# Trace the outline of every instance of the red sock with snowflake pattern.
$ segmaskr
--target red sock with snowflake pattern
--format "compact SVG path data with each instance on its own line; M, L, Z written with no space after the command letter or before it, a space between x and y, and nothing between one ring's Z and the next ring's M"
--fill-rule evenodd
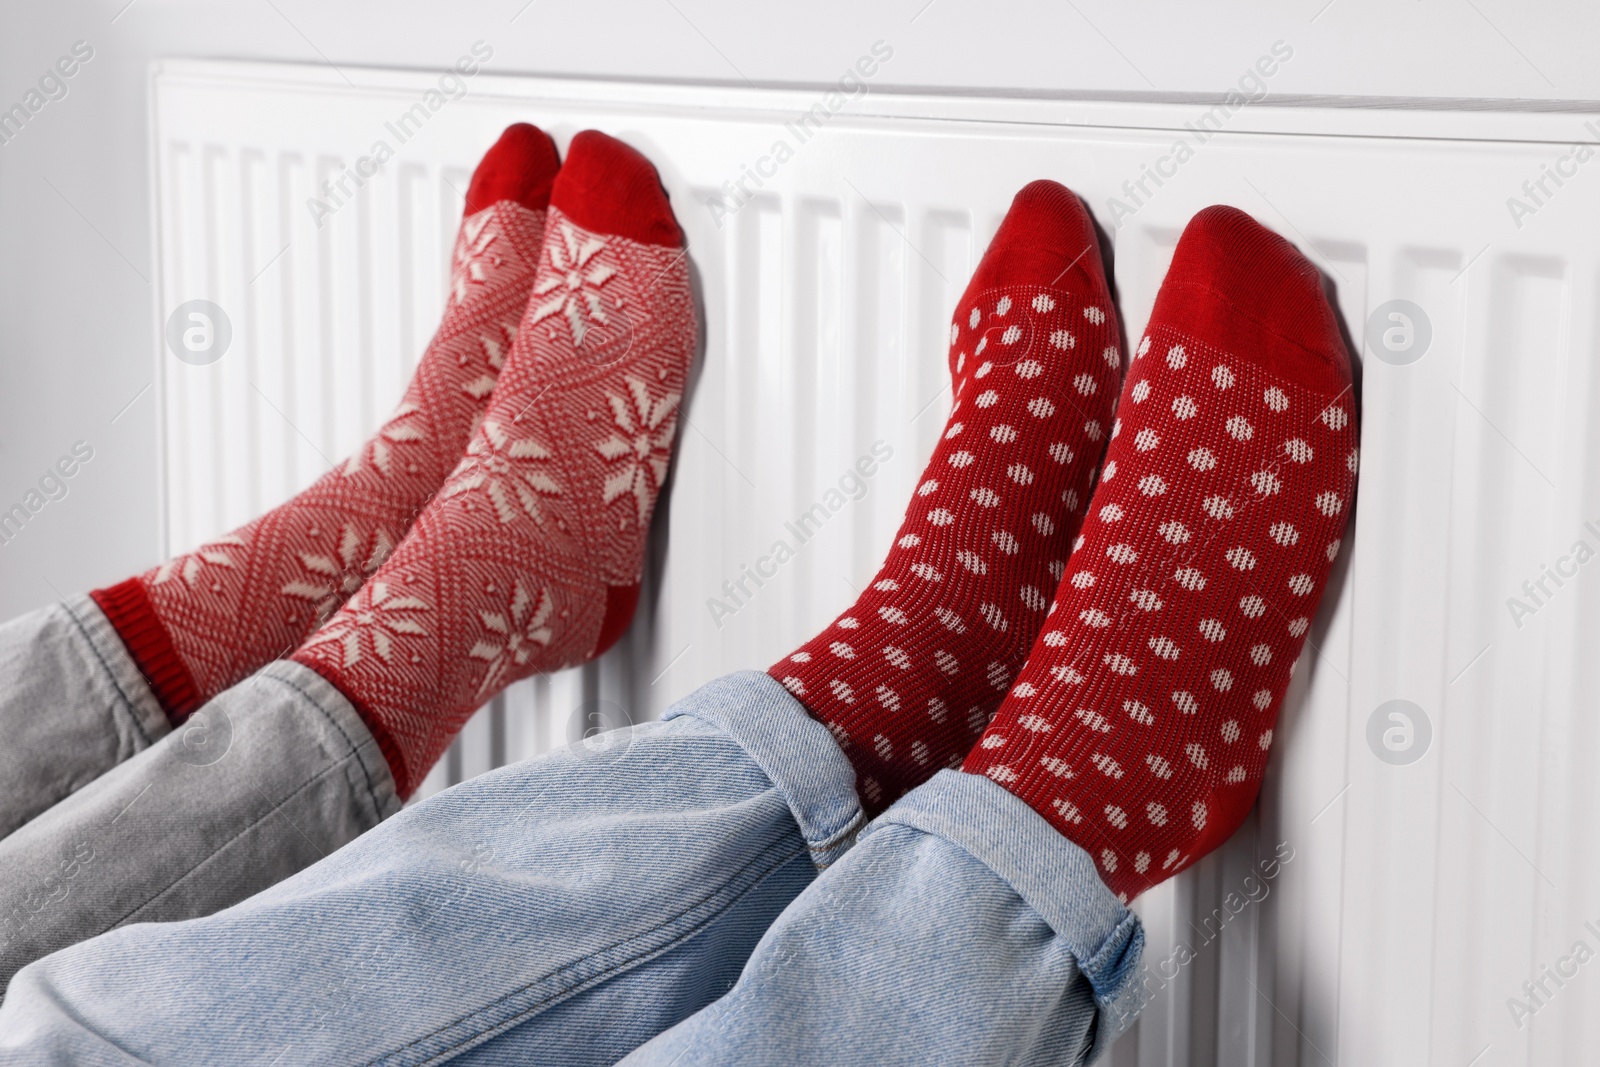
M634 612L651 513L668 468L679 403L697 335L683 238L654 169L636 150L589 130L575 137L552 193L544 244L526 313L488 409L462 460L404 540L353 599L291 657L326 676L356 706L388 761L401 797L413 792L473 711L503 687L530 674L573 666L600 654L623 633Z
M1235 208L1213 207L1198 214L1185 229L1130 370L1112 439L1081 537L1056 595L1050 622L964 770L987 775L1021 798L1095 858L1105 882L1125 901L1193 863L1233 834L1254 802L1268 758L1275 718L1340 544L1355 486L1358 445L1350 362L1315 268L1287 243Z
M124 582L89 594L109 619L174 725L205 701L297 646L376 570L450 472L486 404L530 292L558 157L549 136L529 124L516 124L508 128L475 169L454 251L450 288L440 328L422 356L398 410L359 450L293 499L229 534Z
M956 308L948 351L954 391L951 415L884 564L862 597L821 633L769 669L833 733L856 770L858 790L869 812L879 810L941 768L956 766L991 716L1045 620L1048 598L1063 571L1107 436L1120 374L1117 325L1091 221L1075 195L1055 182L1037 181L1020 191Z

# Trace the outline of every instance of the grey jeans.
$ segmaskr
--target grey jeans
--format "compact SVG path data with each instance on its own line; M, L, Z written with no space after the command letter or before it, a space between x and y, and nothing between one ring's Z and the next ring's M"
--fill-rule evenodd
M244 899L319 860L401 808L387 764L349 702L320 676L292 662L276 662L212 700L174 732L106 619L86 596L55 605L0 626L0 874L0 989L20 967L55 950L129 923L178 920L206 915Z

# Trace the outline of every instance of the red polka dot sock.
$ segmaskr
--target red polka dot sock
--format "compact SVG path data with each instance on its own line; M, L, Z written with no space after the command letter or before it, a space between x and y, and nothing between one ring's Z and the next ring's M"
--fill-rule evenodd
M352 701L385 755L401 796L410 795L473 711L503 687L525 676L579 664L598 655L622 634L633 614L651 513L668 469L678 407L697 335L683 238L653 167L632 148L591 130L577 135L552 191L545 239L526 312L486 414L455 470L402 543L353 598L291 657L321 673Z
M1047 624L1004 703L964 764L1019 796L1096 859L1105 882L1125 901L1193 863L1232 835L1254 802L1266 764L1276 716L1339 545L1356 484L1357 434L1349 360L1315 268L1282 239L1234 208L1212 207L1194 217L1182 237L1128 375L1101 478Z
M419 362L401 404L387 422L349 458L294 498L227 535L131 579L89 594L108 617L174 725L209 698L291 650L337 609L381 563L457 462L472 428L481 417L531 289L553 179L559 166L555 146L543 132L525 123L508 127L474 172L453 254L450 288L441 325Z
M1045 620L1049 595L1061 576L1107 437L1120 375L1117 325L1091 221L1075 195L1055 182L1037 181L1021 190L957 306L951 329L952 412L883 566L861 598L822 632L768 670L832 731L856 770L859 793L870 812L881 809L942 767L955 767L990 718Z

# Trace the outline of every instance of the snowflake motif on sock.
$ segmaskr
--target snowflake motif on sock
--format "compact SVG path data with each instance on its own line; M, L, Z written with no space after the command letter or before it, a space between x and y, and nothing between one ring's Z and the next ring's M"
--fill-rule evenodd
M468 299L473 288L485 284L504 260L496 247L500 236L498 230L489 226L493 213L485 211L467 218L463 224L461 238L456 245L453 257L453 283L451 291L451 305L459 305Z
M193 590L201 585L204 570L207 566L231 570L235 568L234 557L226 550L231 548L248 549L247 542L237 536L229 535L209 543L190 553L176 557L161 564L150 582L152 586L164 584L176 577ZM215 582L205 583L215 588Z
M538 649L548 646L554 633L548 625L553 612L553 600L548 589L540 589L536 600L520 580L515 585L511 600L505 610L497 612L480 611L480 622L493 637L480 638L470 651L469 656L489 662L489 666L479 689L480 694L500 689L507 674L525 665Z
M462 461L442 492L446 498L480 489L488 496L501 523L509 524L522 514L540 523L545 522L539 494L554 496L561 493L559 485L543 470L531 465L528 461L547 461L553 458L551 451L531 438L515 438L499 420L487 419L474 437Z
M298 557L306 576L284 584L281 591L284 595L311 603L318 625L325 620L374 573L395 547L395 539L381 527L366 537L355 525L345 525L340 532L337 545L328 552L301 552ZM308 536L318 536L314 528Z
M580 233L568 223L561 222L559 241L547 241L551 272L534 286L534 298L547 298L529 315L528 324L534 325L558 314L563 315L570 328L574 344L581 346L592 324L606 326L610 321L600 291L617 273L617 269L598 255L608 246L601 238Z
M428 605L418 598L394 591L386 581L374 580L363 587L328 624L306 643L305 650L329 645L337 650L342 669L349 669L374 657L386 664L393 662L397 644L406 638L426 636L427 630L421 620L429 611Z
M630 376L626 381L630 399L608 393L607 398L612 409L615 427L613 434L595 447L599 454L617 469L605 481L602 492L603 500L608 505L620 497L631 493L635 501L638 522L643 525L653 499L666 475L675 428L675 416L681 396L673 392L653 401L646 383Z
M410 403L402 403L391 418L367 441L350 456L340 469L345 477L354 477L369 466L385 476L392 473L391 458L397 446L422 440L424 436L421 407Z

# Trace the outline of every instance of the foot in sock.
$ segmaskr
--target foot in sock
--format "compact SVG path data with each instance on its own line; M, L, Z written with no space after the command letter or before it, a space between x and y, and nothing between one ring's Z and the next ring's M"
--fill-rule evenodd
M990 717L1032 645L1080 524L1109 430L1120 373L1117 325L1092 224L1075 195L1056 183L1039 180L1020 191L960 301L952 324L949 354L954 394L951 415L882 569L859 600L813 639L769 669L833 733L856 770L858 790L868 810L876 812L941 768L957 765Z
M620 636L632 617L653 506L667 472L679 403L697 335L683 239L654 169L637 151L591 130L576 136L552 191L545 240L526 313L484 419L454 472L394 553L351 601L291 657L324 675L354 703L386 756L401 796L409 796L474 710L513 680L591 660Z
M1199 213L1185 230L1129 373L1099 484L1046 626L1010 692L962 769L988 776L1022 799L1095 858L1105 882L1125 901L1190 865L1232 835L1254 802L1268 757L1275 719L1340 543L1355 489L1358 439L1349 360L1315 268L1282 239L1237 210L1218 206Z
M455 248L445 314L394 415L359 450L293 499L222 538L126 581L90 594L112 623L174 724L204 701L291 650L337 609L382 562L451 471L485 407L527 301L543 236L545 212L558 163L555 146L544 133L524 123L507 129L475 170Z

